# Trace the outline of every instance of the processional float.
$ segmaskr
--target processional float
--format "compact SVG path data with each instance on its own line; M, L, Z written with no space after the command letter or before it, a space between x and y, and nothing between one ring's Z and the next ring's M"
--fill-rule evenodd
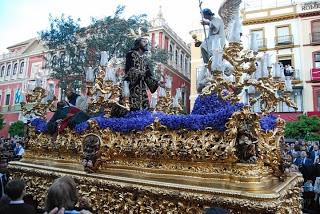
M91 201L94 213L202 213L206 207L221 207L233 213L301 213L300 186L303 178L296 173L285 174L282 170L280 145L283 140L285 121L272 115L279 102L284 102L289 106L296 108L290 97L292 89L291 82L283 79L277 68L273 69L268 55L259 57L257 51L245 50L238 37L237 28L233 28L234 39L223 49L216 49L202 75L205 84L201 94L197 100L192 113L188 115L176 114L181 111L181 95L178 91L173 103L170 91L170 80L162 90L162 95L153 112L148 111L132 112L121 118L110 118L110 113L115 105L130 110L128 99L128 83L114 81L112 68L102 62L95 76L92 69L87 70L87 85L89 108L92 113L103 112L103 114L77 125L75 129L67 129L58 135L55 141L45 133L46 125L45 119L46 113L53 105L53 99L43 102L47 92L38 86L26 96L33 107L29 107L24 102L22 108L26 114L38 116L29 123L28 141L26 143L26 152L22 160L10 162L9 169L12 177L24 177L28 187L27 192L31 194L43 205L46 192L54 179L64 175L71 175L78 185L80 195L88 197ZM239 103L245 91L250 95L246 104ZM261 113L252 112L252 106L259 102ZM235 5L235 1L225 1L223 6L227 9L230 2Z

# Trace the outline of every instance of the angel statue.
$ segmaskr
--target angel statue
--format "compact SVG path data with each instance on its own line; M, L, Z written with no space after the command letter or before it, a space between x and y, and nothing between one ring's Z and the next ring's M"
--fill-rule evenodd
M223 49L226 38L229 42L230 35L233 30L233 25L238 23L236 21L239 16L239 11L241 0L224 0L224 2L222 3L218 12L221 19L215 16L215 15L210 9L206 8L201 11L203 18L201 22L202 25L209 25L209 32L208 36L201 45L201 53L204 63L207 64L209 60L213 55L213 49Z

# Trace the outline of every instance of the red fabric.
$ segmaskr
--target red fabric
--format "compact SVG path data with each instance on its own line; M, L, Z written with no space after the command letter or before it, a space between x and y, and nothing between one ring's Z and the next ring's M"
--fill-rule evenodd
M66 118L63 119L59 126L59 132L62 132L68 125L68 123L71 117L77 113L81 111L81 110L75 107L72 107L72 105L69 109L69 111L66 117Z
M313 116L317 116L320 117L320 112L318 111L314 111L312 112L307 112L307 116L309 117Z
M296 121L298 120L298 116L304 114L301 112L284 112L278 113L280 112L274 112L274 114L280 116L280 118L284 119L284 120L289 122L292 121Z
M312 68L311 71L311 80L318 81L320 80L320 69L318 68Z

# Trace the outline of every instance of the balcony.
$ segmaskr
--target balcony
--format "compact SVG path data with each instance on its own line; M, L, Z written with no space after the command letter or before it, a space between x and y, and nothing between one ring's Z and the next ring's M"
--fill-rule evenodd
M312 68L311 71L311 75L310 73L311 79L311 81L320 81L320 68Z
M313 44L320 44L320 32L314 32L310 33L310 43Z
M258 49L261 50L266 50L267 48L267 39L266 38L263 38L255 40L257 41Z
M281 47L285 48L289 46L293 46L293 35L284 35L286 36L281 36L275 37L275 45L276 47L280 47L281 49Z

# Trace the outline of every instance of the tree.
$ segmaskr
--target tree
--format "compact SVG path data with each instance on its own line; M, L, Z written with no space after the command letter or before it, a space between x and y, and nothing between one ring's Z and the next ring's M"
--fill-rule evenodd
M309 140L320 140L320 118L316 116L308 117L305 115L301 115L298 117L298 121L290 122L287 123L285 127L285 137L290 138L300 139Z
M17 136L15 135L22 137L24 134L24 123L21 121L17 121L13 123L12 123L9 128L9 132L10 136Z
M143 33L147 33L150 26L144 14L131 17L127 19L121 17L124 11L124 6L118 6L115 12L112 16L107 16L102 19L92 19L91 23L88 27L81 28L79 24L79 19L75 21L72 17L65 18L63 14L60 19L50 17L50 29L39 32L41 39L49 49L49 53L46 59L46 67L52 70L52 77L59 80L62 88L71 83L80 85L85 75L85 71L87 67L92 67L96 68L99 64L100 51L107 51L109 58L116 57L120 58L125 56L132 46L135 39L135 34ZM157 62L167 62L168 54L165 50L153 49L151 52L151 62L152 70L156 60Z
M4 121L3 116L4 115L0 114L0 131L2 129L4 125Z

